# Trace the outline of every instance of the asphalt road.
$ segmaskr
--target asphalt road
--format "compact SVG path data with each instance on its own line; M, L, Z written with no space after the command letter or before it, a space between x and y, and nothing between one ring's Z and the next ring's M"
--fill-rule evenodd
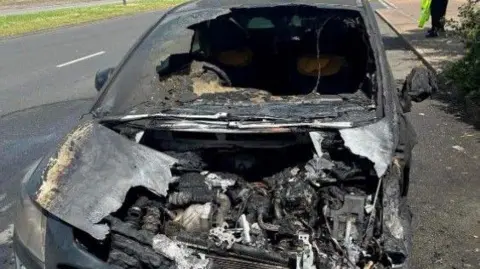
M0 115L53 102L93 97L95 93L93 86L93 80L95 72L100 69L116 65L134 42L163 12L154 12L131 17L125 17L87 25L67 28L49 32L0 41ZM70 63L86 57L92 57L81 61Z
M18 175L23 167L51 149L89 107L94 96L93 77L96 70L116 64L134 41L160 14L151 13L133 17L121 18L93 24L62 29L8 40L0 41L0 173L0 268L13 269L11 261L11 234L14 203L18 189ZM415 239L414 257L415 269L441 269L480 268L480 194L480 167L477 163L480 152L480 134L451 114L445 112L447 104L434 100L428 100L413 107L410 117L419 134L419 144L415 150L413 172L409 198L414 215ZM395 78L401 82L413 66L421 64L414 54L406 49L403 43L385 23L379 21L388 56ZM96 54L96 56L68 64L77 59ZM375 1L376 6L382 5Z

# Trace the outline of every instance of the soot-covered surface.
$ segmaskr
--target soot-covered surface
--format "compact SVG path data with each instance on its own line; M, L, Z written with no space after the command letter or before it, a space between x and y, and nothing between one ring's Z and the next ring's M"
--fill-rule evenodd
M182 268L218 268L220 262L229 266L239 258L245 264L295 268L297 262L308 266L299 268L351 268L355 264L363 268L369 264L386 264L386 254L373 245L380 240L382 205L378 201L378 181L371 161L354 155L345 147L338 132L321 133L320 149L309 143L271 149L242 149L226 148L164 151L178 161L171 168L173 179L169 186L167 195L157 195L142 187L130 189L121 208L103 220L112 230L103 248L108 255L105 261L123 268L156 268L162 264Z
M156 91L150 100L130 110L131 115L139 111L151 113L162 112L173 114L200 115L210 115L218 113L226 113L240 117L266 117L284 119L291 121L315 120L320 119L327 121L350 121L363 122L375 119L375 109L372 105L372 101L359 91L354 94L321 95L313 91L309 94L303 95L276 95L269 91L252 88L246 88L226 86L228 83L208 67L212 64L194 61L189 67L160 79L158 87L163 90Z

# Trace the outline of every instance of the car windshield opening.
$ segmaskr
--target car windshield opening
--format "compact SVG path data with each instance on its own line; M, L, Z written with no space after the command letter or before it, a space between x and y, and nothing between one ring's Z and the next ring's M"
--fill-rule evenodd
M373 54L363 19L358 11L348 10L325 9L303 6L281 6L267 8L231 9L228 13L190 24L174 34L176 28L170 25L171 29L162 29L172 36L168 40L148 38L130 61L137 64L136 69L132 69L134 64L127 62L125 68L133 73L138 74L138 78L125 79L121 77L112 83L114 87L126 88L123 93L108 94L115 95L113 109L118 114L156 113L169 110L183 110L201 106L229 105L248 106L277 103L290 103L341 102L347 100L362 107L374 108L376 91L374 80L375 67ZM165 24L178 24L177 20L173 19ZM147 61L140 56L148 57ZM119 76L128 71L124 70Z

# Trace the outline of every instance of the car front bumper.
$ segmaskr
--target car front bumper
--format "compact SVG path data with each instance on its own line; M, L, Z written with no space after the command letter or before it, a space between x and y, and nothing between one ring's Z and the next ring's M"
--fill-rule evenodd
M45 264L36 258L35 257L28 249L18 238L18 237L14 230L13 241L13 248L15 259L15 269L45 269Z
M47 228L45 242L45 263L41 262L30 252L28 247L20 240L15 232L13 238L13 247L15 258L15 269L110 269L111 267L106 263L87 251L86 249L76 242L73 232L73 228L53 218L47 218Z

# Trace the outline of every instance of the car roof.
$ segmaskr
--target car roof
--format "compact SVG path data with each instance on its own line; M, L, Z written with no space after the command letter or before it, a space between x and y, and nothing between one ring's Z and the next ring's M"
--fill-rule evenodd
M283 5L307 5L319 7L333 7L349 9L363 9L364 5L363 0L198 0L194 1L191 1L184 4L173 12L194 11L194 10L209 9L236 8L244 8L267 7Z

